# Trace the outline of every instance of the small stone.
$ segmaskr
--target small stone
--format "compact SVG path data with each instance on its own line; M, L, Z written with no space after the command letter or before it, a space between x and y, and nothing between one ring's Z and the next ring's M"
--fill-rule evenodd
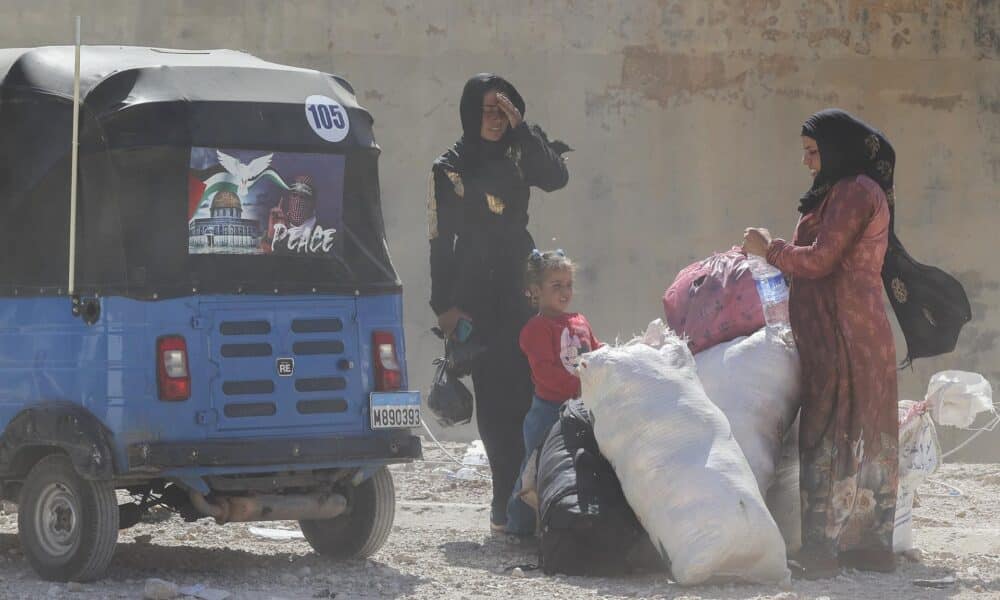
M785 591L787 592L782 592L773 596L773 600L798 600L798 596L795 592L791 592Z
M145 581L143 598L146 600L171 600L175 598L179 595L179 591L177 585L171 582L154 578L150 578Z
M902 552L903 556L908 560L912 562L921 562L923 555L922 551L918 548L913 548Z
M511 576L515 578L524 578L525 574L521 567L516 567L511 571Z
M963 510L956 513L956 517L961 518L963 518L967 516L967 512Z
M152 539L152 534L143 534L135 537L133 541L137 544L141 544L145 545L150 543Z
M71 592L81 592L85 591L85 587L81 583L77 582L69 582L67 585L67 590Z
M412 564L417 562L415 557L411 555L405 554L399 554L394 558L399 562L405 564Z
M305 578L311 576L312 572L311 568L307 566L302 566L296 573L297 577Z

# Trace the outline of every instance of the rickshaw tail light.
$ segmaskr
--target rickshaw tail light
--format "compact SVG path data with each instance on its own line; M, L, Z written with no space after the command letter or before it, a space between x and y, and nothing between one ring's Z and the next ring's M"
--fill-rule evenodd
M160 337L157 341L157 377L159 398L163 401L180 401L187 400L190 396L191 387L190 374L188 368L188 357L185 339L181 336L172 335Z
M396 352L395 340L393 334L389 332L373 332L373 362L375 370L375 391L391 391L400 389L402 375Z

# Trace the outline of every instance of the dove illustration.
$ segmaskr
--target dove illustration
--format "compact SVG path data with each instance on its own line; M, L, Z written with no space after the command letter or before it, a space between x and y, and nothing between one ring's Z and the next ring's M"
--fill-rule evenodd
M236 158L217 150L217 155L219 163L232 175L236 178L238 185L238 194L241 198L246 195L251 183L269 167L274 153L262 156L252 160L249 164L245 164Z

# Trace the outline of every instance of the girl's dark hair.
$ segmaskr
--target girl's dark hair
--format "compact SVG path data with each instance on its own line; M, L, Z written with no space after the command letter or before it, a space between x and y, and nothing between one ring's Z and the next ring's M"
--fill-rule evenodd
M568 270L572 272L575 270L575 265L566 255L562 249L558 249L553 251L540 251L536 248L529 256L527 260L525 272L525 287L529 288L533 285L541 286L545 279L546 274L554 270Z

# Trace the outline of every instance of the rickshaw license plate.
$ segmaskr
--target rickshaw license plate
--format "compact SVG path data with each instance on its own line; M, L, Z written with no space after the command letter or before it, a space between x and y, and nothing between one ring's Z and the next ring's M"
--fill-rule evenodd
M402 428L420 427L420 394L416 391L408 391L406 392L373 392L370 396L370 412L372 429Z

